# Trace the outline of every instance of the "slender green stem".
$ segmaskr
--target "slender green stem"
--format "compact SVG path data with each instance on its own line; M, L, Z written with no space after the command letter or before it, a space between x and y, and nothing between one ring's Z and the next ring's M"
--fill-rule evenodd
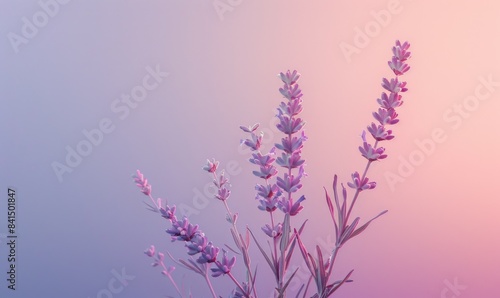
M274 256L273 260L276 260L278 256L277 249L277 237L273 237ZM270 212L271 223L273 231L275 227L274 220L273 212Z
M354 195L353 199L346 217L345 221L347 224L350 215L358 197L360 193L360 191L361 190L357 189ZM372 161L368 160L367 164L361 177L361 181L363 181L365 178ZM378 141L376 141L373 147L376 148L377 148Z
M218 298L216 293L215 292L212 284L209 278L208 273L208 267L205 263L205 272L204 277L207 284L210 290L212 295L214 298Z
M340 248L341 247L335 246L330 257L330 263L327 274L327 279L326 277L327 284L330 277L333 270L334 263L336 259L336 257Z
M159 211L160 208L151 195L150 193L149 196L149 197L158 211Z
M284 285L284 280L286 264L284 263L286 262L285 257L287 249L286 247L282 247L280 248L279 267L280 265L279 272L279 280L278 289L280 294L278 295L281 297L285 297L285 293L282 292L282 288ZM288 176L290 180L290 178L292 174L292 169L290 165L288 168ZM292 193L289 189L288 194L288 202L290 202L292 198ZM292 141L292 134L288 134L288 140L290 144ZM281 237L289 237L289 235L285 235L284 232ZM289 224L289 221L283 220L283 225L287 223L288 222ZM283 230L289 230L289 229L283 226ZM289 214L285 214L285 217L290 216Z
M226 274L233 280L233 281L240 290L245 296L246 298L250 298L249 293L247 293L243 287L241 285L235 278L231 273L230 271L229 273Z
M180 296L182 298L183 296L175 281L173 279L171 275L167 269L163 261L160 262L160 263L166 273L165 275L167 276L175 288L177 292Z
M236 236L235 242L236 240L236 244L242 253L244 258L248 258L249 258L249 255L248 248L246 244L245 243L241 243L241 235L239 232L234 219L233 213L232 213L226 200L223 200L223 204L226 210L231 221L233 231ZM244 262L247 270L247 281L249 285L253 285L253 277L249 262L249 259L248 259L248 263L247 261ZM252 286L252 289L254 293L255 297L257 297L256 291L254 286ZM217 181L218 178L215 172L213 172L214 179Z

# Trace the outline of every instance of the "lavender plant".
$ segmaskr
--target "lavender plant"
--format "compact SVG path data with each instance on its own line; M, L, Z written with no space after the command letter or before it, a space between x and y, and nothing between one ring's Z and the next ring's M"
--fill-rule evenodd
M366 131L362 133L362 145L358 147L361 154L368 162L362 172L355 171L346 185L354 191L352 199L348 199L348 192L342 183L339 192L337 175L333 180L333 201L325 188L326 201L333 223L335 234L335 245L329 256L325 257L317 244L315 257L310 253L300 238L305 228L306 221L292 229L292 220L304 207L305 196L298 194L302 187L302 181L305 176L302 148L307 138L303 129L305 123L299 116L302 111L302 92L297 82L300 77L296 70L278 75L284 84L279 90L285 99L280 104L277 111L278 122L277 127L284 135L280 143L275 144L266 154L261 151L263 133L256 133L259 124L239 127L250 136L240 143L251 149L252 155L249 161L257 167L252 173L262 181L255 186L258 209L269 214L269 222L264 224L261 229L269 245L268 251L263 247L254 233L248 227L243 235L239 232L237 223L238 217L229 207L228 200L231 194L228 181L223 172L217 172L219 162L214 159L208 160L203 169L212 175L213 182L217 189L215 198L223 204L235 248L225 245L232 253L240 255L246 272L245 281L239 282L231 272L236 262L236 256L230 257L228 251L217 246L200 230L198 225L192 224L187 217L177 218L175 206L170 206L161 199L155 200L151 194L151 186L139 170L133 178L143 194L151 199L150 209L158 213L166 220L169 227L166 231L172 242L183 242L187 252L187 258L176 259L168 254L174 263L184 267L203 277L213 298L218 297L210 279L226 275L236 287L230 294L231 298L242 297L251 298L258 297L256 282L257 269L252 267L249 249L251 238L264 257L275 280L275 297L287 297L287 288L299 268L289 271L290 263L294 251L297 246L310 273L310 279L295 293L294 297L326 298L331 296L344 284L351 281L352 270L340 280L331 281L335 262L340 249L351 239L366 230L370 223L387 212L387 209L360 226L360 217L351 220L353 209L362 191L374 189L377 184L366 176L372 163L386 158L385 149L379 146L379 142L391 140L395 137L388 126L396 124L399 120L396 111L403 103L401 93L407 92L406 83L398 78L410 69L406 61L410 58L409 43L397 41L392 49L393 57L388 63L396 78L382 79L382 86L385 90L377 100L380 107L373 115L375 121L366 127L374 141L373 145L367 140ZM152 266L162 266L162 273L170 280L180 297L186 297L185 291L179 288L171 274L175 267L165 265L163 253L154 251L156 247L152 246L145 251L146 255L154 260ZM310 285L314 280L315 290L310 289Z

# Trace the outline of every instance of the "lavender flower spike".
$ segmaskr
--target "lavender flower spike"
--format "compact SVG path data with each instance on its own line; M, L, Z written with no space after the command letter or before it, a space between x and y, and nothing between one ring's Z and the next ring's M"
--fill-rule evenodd
M131 177L134 178L134 181L136 184L141 190L141 192L147 196L149 196L151 193L151 186L148 182L147 179L145 179L142 173L138 170L137 169L136 174Z
M216 264L216 268L212 268L211 271L213 272L212 275L213 277L217 277L224 274L228 274L231 270L235 263L236 259L237 258L233 257L229 259L228 260L227 253L224 249L223 251L223 255L221 263L217 261L215 264Z

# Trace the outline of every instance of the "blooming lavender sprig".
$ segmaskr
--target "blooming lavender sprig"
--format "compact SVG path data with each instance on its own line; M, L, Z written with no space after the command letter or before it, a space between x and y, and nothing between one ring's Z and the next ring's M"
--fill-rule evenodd
M304 141L308 140L301 128L306 124L299 116L303 109L302 104L302 92L297 82L300 77L296 70L292 72L280 73L279 77L284 84L279 90L281 94L286 100L280 103L277 110L278 123L276 127L286 136L281 141L271 148L267 154L263 154L260 150L262 134L256 134L258 124L246 127L240 126L243 131L250 134L250 138L242 140L241 143L253 151L252 156L249 161L260 168L252 173L259 178L263 179L264 183L256 185L257 194L256 198L259 202L258 209L269 213L271 222L262 226L262 231L273 240L273 245L270 258L264 251L254 237L256 242L271 268L275 276L277 284L276 288L278 297L283 297L288 283L284 279L294 245L294 234L291 238L290 217L298 214L304 208L301 204L305 199L305 195L295 200L293 194L302 188L301 179L306 176L304 169L304 161L301 155ZM276 223L274 213L277 208L284 213L284 221ZM282 176L278 176L276 165L285 169ZM296 173L292 171L299 169Z
M136 184L141 190L141 192L147 196L150 196L151 192L151 186L139 170L137 170L136 175L133 176L134 180L134 181Z
M151 245L148 249L143 252L149 257L153 258L154 260L155 261L151 264L154 268L155 267L159 265L163 268L162 274L168 278L173 285L177 292L181 297L183 296L179 288L173 278L171 274L175 269L175 267L171 266L167 268L165 264L164 263L164 254L160 252L159 252L155 254L155 246Z
M398 115L395 110L403 104L402 97L399 93L407 92L406 83L398 78L410 69L406 61L410 58L411 54L408 50L411 45L407 42L401 43L398 39L395 45L392 49L393 55L392 60L387 62L396 77L391 79L383 78L381 85L385 90L377 100L380 106L376 112L373 112L373 116L378 123L373 122L367 126L367 130L372 136L375 141L374 145L369 144L366 138L366 132L363 130L362 137L363 145L358 147L361 153L368 161L367 165L361 177L358 172L352 174L353 183L348 183L349 187L356 189L353 201L347 214L349 216L359 193L364 190L375 188L376 182L370 182L366 176L368 169L372 162L386 158L385 148L378 146L378 142L392 140L394 137L392 130L387 129L387 126L395 124L399 122Z
M278 288L277 286L278 297L284 297L287 285L296 272L296 270L285 283L284 276L286 273L290 256L295 246L295 234L291 235L290 217L297 215L304 207L300 204L306 199L304 195L294 201L293 194L302 188L301 181L303 177L307 176L304 170L304 161L301 156L303 145L307 138L303 130L305 123L299 116L303 109L302 104L302 91L297 83L301 75L295 69L292 73L289 70L285 73L280 73L280 77L284 85L279 90L282 95L287 99L279 104L277 116L279 123L275 126L286 136L280 140L282 142L274 145L281 151L281 157L276 158L276 163L286 169L282 177L277 177L277 185L282 191L282 196L278 203L279 208L285 213L285 217L283 221L283 229L281 237L278 277ZM298 168L298 172L294 174L292 171Z
M387 209L359 227L360 218L356 217L352 222L349 221L351 213L358 197L362 191L376 188L376 182L370 181L366 175L371 164L387 157L384 148L378 146L378 142L390 140L394 138L392 130L387 129L387 125L393 125L399 122L398 115L395 110L403 104L400 93L407 92L406 83L398 78L410 69L406 61L412 54L408 51L410 44L397 41L393 49L393 58L387 63L397 77L391 79L383 78L382 86L385 90L377 101L380 107L373 115L377 123L373 122L366 128L375 141L373 145L368 142L365 130L362 134L362 145L358 147L362 156L367 159L367 164L361 175L358 171L351 174L352 181L346 184L355 191L353 198L349 205L347 197L347 190L342 184L342 190L340 194L337 186L337 175L334 176L333 186L334 198L333 202L325 188L326 200L334 224L336 239L335 246L328 260L325 263L321 250L316 246L317 260L312 256L301 241L298 233L296 232L300 250L313 278L316 283L317 293L314 297L329 297L343 284L350 281L352 270L341 280L329 284L329 280L332 273L335 260L339 250L346 242L364 231L369 225L373 221L387 212Z
M284 84L284 86L278 90L288 100L285 102L281 102L279 107L277 116L279 121L277 128L287 136L281 139L281 143L275 145L278 149L282 151L281 156L276 159L276 163L287 170L282 177L277 177L277 184L284 194L278 203L280 208L284 213L293 216L298 214L303 207L299 204L306 198L303 196L294 203L292 193L296 192L302 187L301 180L306 175L304 171L303 166L305 161L302 159L301 154L303 143L307 138L303 131L299 137L293 135L301 131L305 123L298 115L302 112L302 92L297 82L301 75L295 70L292 72L280 73L280 77ZM299 168L298 174L293 175L291 170Z
M211 256L215 254L213 259L215 263L216 267L211 269L212 271L212 276L217 277L221 275L228 275L242 292L245 293L245 297L250 297L251 292L256 293L256 290L254 285L255 279L252 273L249 250L249 236L243 237L238 230L236 223L238 218L238 214L231 211L227 202L228 199L231 193L229 189L229 179L224 174L224 170L219 173L217 171L219 162L214 159L208 160L203 169L213 175L213 182L217 189L217 193L215 194L215 198L222 202L227 212L226 219L232 225L230 229L232 235L236 246L241 253L243 257L244 264L247 272L247 284L251 285L246 293L240 283L232 276L230 270L235 264L236 258L228 259L226 255L227 253L224 249L222 261L216 261L215 258L219 250L218 248L211 249L211 243L208 243L202 256L207 262L211 260ZM248 146L260 146L260 139L255 142ZM247 129L253 133L256 128L250 127Z
M271 179L278 174L275 164L276 158L276 148L272 147L266 155L260 151L261 141L263 134L256 135L259 123L247 127L239 126L243 131L250 134L250 138L242 140L241 144L246 146L253 152L249 161L259 168L251 172L257 177L265 181L261 184L256 184L255 189L257 192L255 199L259 201L258 209L267 212L270 216L270 224L266 224L261 228L263 232L273 240L273 250L271 258L268 262L277 280L279 280L278 267L278 253L277 246L282 235L282 230L283 224L275 222L274 212L278 209L280 196L282 192L279 186ZM253 238L259 246L257 239Z
M213 264L212 273L213 277L229 274L235 263L235 258L228 259L227 255L225 251L221 261L217 260L220 249L207 239L204 233L200 230L198 225L192 224L186 216L178 220L176 214L176 206L163 205L161 199L154 200L151 194L151 186L138 169L136 173L133 177L136 184L141 190L142 193L150 198L154 206L153 210L159 212L161 216L169 221L172 226L165 231L171 236L172 242L179 241L184 242L187 249L187 254L192 257L198 255L199 256L195 263L192 259L175 261L178 263L204 277L211 292L213 297L217 297L208 276L208 265ZM170 274L175 267L166 268L164 264L164 254L159 252L155 257L155 247L152 246L144 252L147 256L155 258L155 261L152 265L156 266L160 265L165 269L161 272L171 280L179 294L182 295ZM204 169L214 174L219 163L214 161L208 162ZM225 185L228 181L223 174L218 179L216 185L219 185L219 189L225 189ZM240 289L241 287L232 276L231 277ZM226 192L228 197L230 192Z

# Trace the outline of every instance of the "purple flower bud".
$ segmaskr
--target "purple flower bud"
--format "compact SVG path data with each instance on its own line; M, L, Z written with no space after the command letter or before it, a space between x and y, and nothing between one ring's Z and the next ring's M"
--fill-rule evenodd
M260 199L259 200L260 206L259 204L258 209L263 211L272 212L276 210L278 205L278 197L276 196L268 198L262 198L256 197Z
M294 152L290 155L282 152L282 156L277 158L276 162L279 165L286 168L293 169L291 168L296 168L302 165L305 161L306 160L301 159L300 152Z
M259 171L253 171L253 174L259 178L268 179L274 176L278 173L275 167L271 165L267 166L260 166Z
M277 177L277 185L285 192L295 192L299 190L302 186L302 184L300 184L301 175L300 174L296 177L293 176L295 175L288 175L288 173L284 173L284 177L283 178L279 177Z
M365 141L364 143L363 141L363 147L359 146L359 149L363 157L364 157L370 161L374 161L386 158L388 156L384 154L385 149L382 147L377 148L373 148L371 144L369 144Z
M160 212L162 216L163 217L172 221L177 221L176 217L175 216L176 206L174 205L171 207L167 205L166 204L165 208L160 208Z
M258 184L254 187L257 191L258 197L267 198L272 198L281 194L279 187L275 184L271 185L262 185Z
M391 125L395 124L399 122L399 119L397 119L398 114L396 113L394 109L390 109L388 110L380 108L379 107L378 112L373 112L373 115L376 120L382 125L386 125L387 124Z
M290 154L296 151L301 150L303 146L303 142L307 140L307 136L305 135L304 131L302 131L302 135L299 137L294 137L290 140L289 138L282 138L281 140L281 144L275 144L276 148Z
M393 139L394 137L392 134L392 130L386 130L384 126L382 125L378 125L378 126L374 123L372 122L371 126L368 126L367 129L370 132L374 139L378 141L389 140Z
M280 121L276 126L280 131L288 135L293 134L299 131L305 124L306 123L299 118L292 118L287 115L283 114L279 110L279 114L277 116Z
M225 173L223 169L220 174L218 179L214 179L213 182L216 187L219 188L223 187L229 180L225 177Z
M203 252L207 244L207 240L205 236L203 234L199 233L192 238L190 242L185 245L188 249L188 254L190 255L194 255Z
M390 110L390 109L394 109L401 106L404 103L401 99L401 95L399 95L395 93L391 93L390 92L389 97L384 91L381 96L377 101L383 109Z
M281 72L279 75L281 79L286 85L290 85L294 84L299 80L300 76L300 74L295 70L291 73L289 69L285 74Z
M217 194L214 196L219 200L224 201L228 199L231 193L231 191L224 187L220 188L219 187Z
M388 61L388 64L391 69L392 69L395 75L401 75L407 72L410 68L410 66L402 61L395 57L393 57L391 61Z
M211 268L213 278L214 277L218 277L218 276L226 274L230 272L235 263L236 259L237 258L233 257L230 259L227 258L227 253L224 249L223 252L222 262L215 262L216 268Z
M376 182L369 182L369 180L366 176L362 181L358 172L354 172L356 173L351 174L353 181L352 183L350 182L347 183L349 187L361 191L369 189L372 189L376 187Z
M287 101L289 103L281 102L278 108L282 113L287 115L291 117L298 115L303 109L301 104L302 100L299 98L291 100Z
M284 87L279 89L280 93L286 98L290 100L300 99L302 96L301 90L297 84L291 85L286 85L286 84L283 86Z
M253 153L251 158L248 160L252 163L261 166L268 166L272 164L275 160L274 156L275 154L275 148L273 147L268 154L263 155L261 152Z
M259 149L261 145L263 134L262 132L258 135L252 132L251 135L252 139L251 140L249 139L241 140L241 144L243 145L243 144L247 146L253 151L259 150Z
M209 242L205 247L201 253L201 255L197 260L197 262L201 264L206 263L211 263L215 262L218 255L219 249L212 244L212 242Z
M282 235L282 224L280 223L274 227L274 229L268 224L261 228L267 236L271 237L272 238L276 238Z
M407 51L409 49L410 45L408 42L404 42L402 45L398 39L396 42L396 46L395 46L392 48L393 54L395 58L401 61L405 61L410 57L411 53Z
M391 79L390 82L388 79L384 78L383 79L382 87L388 91L392 93L395 93L404 92L408 90L409 89L405 88L406 84L406 82L399 82L397 76L395 79Z
M220 163L213 158L212 161L211 161L207 159L207 163L202 169L211 173L215 172L216 171L219 164Z
M240 126L240 130L241 129L245 132L252 133L259 127L259 123L257 123L255 124L247 127L243 126Z
M147 179L145 179L142 173L138 170L137 170L135 175L131 176L134 178L134 181L139 188L140 188L142 193L148 196L151 194L151 186L148 182Z
M175 222L172 222L172 227L166 230L167 233L171 235L172 241L172 242L177 240L181 241L190 241L198 231L198 225L194 225L190 224L188 218L184 216L183 220L179 220Z
M152 244L150 247L151 248L149 248L145 251L144 252L147 256L152 257L154 256L155 252L155 248Z
M305 200L305 196L302 196L294 203L292 199L288 199L284 198L278 203L281 210L285 213L287 213L291 215L289 216L294 216L298 214L303 208L303 206L301 206L301 202Z

